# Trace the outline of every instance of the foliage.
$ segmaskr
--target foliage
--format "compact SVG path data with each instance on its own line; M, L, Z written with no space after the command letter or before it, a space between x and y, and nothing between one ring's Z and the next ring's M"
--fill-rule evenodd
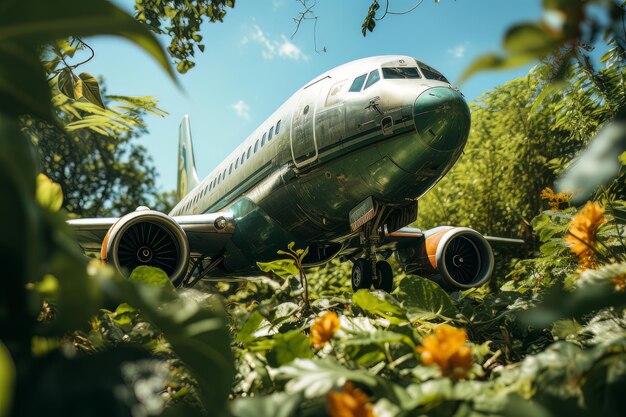
M178 72L185 73L196 65L192 60L195 54L195 47L202 52L206 49L199 32L204 21L207 17L210 23L222 22L229 8L234 8L235 0L135 0L136 19L148 25L151 30L158 34L166 34L170 39L170 43L167 49L169 53L174 59Z
M37 0L32 11L15 2L5 4L0 20L0 164L0 261L4 265L0 310L0 415L146 415L193 416L198 415L281 416L342 414L388 416L431 415L551 416L600 414L613 417L623 414L621 395L626 387L625 219L626 203L619 199L619 186L611 186L597 195L607 221L587 233L597 259L587 271L567 244L567 235L599 222L579 222L572 228L572 218L583 214L574 207L547 211L529 221L542 244L539 257L519 262L509 283L492 291L482 289L449 295L422 277L399 274L395 293L362 290L353 295L348 288L346 265L310 272L310 284L302 278L302 253L290 248L282 282L267 278L237 284L219 283L214 286L224 300L225 313L216 295L171 289L158 270L138 271L131 280L124 280L107 267L86 261L69 235L58 186L38 173L33 145L21 132L18 116L25 114L55 123L48 87L36 54L45 43L74 34L114 33L130 37L164 60L154 38L122 12L102 0L80 4L65 0L65 7L53 8ZM573 142L583 141L617 111L608 95L570 101L555 90L546 95L531 87L539 104L511 113L500 123L512 123L536 112L555 114L538 116L523 132L537 134L547 127L559 140L586 110L577 104L597 105L594 118ZM524 195L513 186L507 191L524 204L540 204L540 194ZM521 153L539 171L548 169L531 148ZM309 288L310 307L293 302ZM615 90L621 73L614 80L600 86ZM598 72L587 74L597 87ZM63 89L76 98L76 86ZM508 108L493 98L503 112ZM572 71L585 71L584 63ZM300 272L300 280L287 272Z
M158 194L155 183L157 175L151 159L145 147L135 143L136 137L144 131L142 117L145 111L139 107L132 107L133 116L127 114L123 117L132 117L133 122L126 132L107 132L107 127L86 117L79 119L69 111L61 113L61 108L71 107L77 115L89 114L76 108L84 103L67 103L64 98L56 96L64 102L62 106L55 107L67 129L61 129L55 124L32 118L25 119L24 131L37 146L41 171L61 186L63 193L64 208L70 212L82 217L113 216L124 214L135 209L139 205L150 205L150 201L157 198ZM79 121L84 121L91 126L75 129L69 127ZM146 106L154 106L149 100L143 99ZM114 120L107 115L103 115L110 123ZM96 107L88 104L89 108Z
M223 411L233 371L224 318L218 307L192 294L178 294L165 287L148 286L141 282L127 281L114 274L111 269L87 262L73 240L65 223L66 215L58 209L61 204L60 188L44 177L37 178L36 158L32 143L21 132L18 116L38 117L54 126L52 95L38 54L46 44L71 35L114 34L133 41L155 57L168 72L167 60L156 39L140 24L107 1L95 0L86 3L66 0L61 5L36 0L28 2L2 2L0 18L0 181L1 216L0 260L5 265L0 296L0 334L2 338L2 405L0 411L3 415L128 415L133 412L156 414L163 410L161 395L168 373L168 365L160 355L166 352L186 369L185 374L194 376L196 401L171 405L169 415L192 415L194 410L183 406L195 403L216 413ZM111 344L104 338L82 339L69 333L83 328L93 315L118 319L119 326L126 326L137 320L150 324L160 343L155 344L145 325L126 329L135 333L133 338L96 320L93 332L111 330ZM97 113L93 106L78 101L88 115ZM104 309L114 307L113 317Z

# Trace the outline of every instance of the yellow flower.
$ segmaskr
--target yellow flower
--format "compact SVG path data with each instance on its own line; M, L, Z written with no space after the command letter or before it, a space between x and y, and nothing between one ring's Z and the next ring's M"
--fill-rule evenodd
M467 334L465 330L456 328L445 324L438 326L435 330L435 334L427 336L422 340L422 345L417 347L422 363L426 365L431 365L435 364L439 366L443 374L451 376L455 379L459 379L465 376L472 365L472 358L470 348L464 345L467 341Z
M335 391L328 393L327 398L328 412L331 417L376 417L372 409L368 396L360 390L356 388L348 381L344 386L343 391Z
M326 312L325 314L315 319L315 320L311 326L310 335L311 344L316 348L321 348L331 339L335 332L339 329L340 325L339 319L336 313L332 312Z
M570 196L567 192L554 193L552 189L547 187L542 190L540 197L544 200L548 200L548 204L552 211L557 211L562 203L570 204Z
M597 268L596 254L594 250L596 246L596 233L599 227L606 222L604 215L604 209L596 202L589 202L575 215L570 226L568 231L569 235L564 240L571 245L571 250L578 258L580 266L586 269L590 268L593 269Z

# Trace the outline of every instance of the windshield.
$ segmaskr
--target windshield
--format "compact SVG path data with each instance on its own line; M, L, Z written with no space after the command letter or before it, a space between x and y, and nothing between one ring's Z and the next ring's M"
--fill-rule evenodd
M390 67L386 68L382 68L383 76L386 79L416 79L421 77L417 68L413 67Z
M439 72L433 68L423 63L419 62L418 63L420 68L425 77L429 79L441 81L448 83L450 82Z

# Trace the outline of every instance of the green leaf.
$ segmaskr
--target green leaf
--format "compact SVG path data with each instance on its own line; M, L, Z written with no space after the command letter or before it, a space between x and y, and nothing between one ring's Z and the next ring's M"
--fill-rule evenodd
M3 39L0 34L0 113L15 117L30 114L54 123L51 108L51 96L49 86L35 46L26 43L19 40ZM0 27L2 29L4 13L0 13Z
M37 185L35 197L38 204L42 207L54 212L58 211L62 207L63 201L63 194L60 185L52 181L45 175L40 173L37 177Z
M275 342L273 349L267 353L268 360L271 366L276 367L287 364L298 358L310 358L314 355L311 349L310 338L306 336L299 330L294 330L283 334L276 334L273 338Z
M365 289L358 290L353 296L352 299L353 304L365 311L374 315L380 316L386 319L393 324L405 323L408 322L405 311L392 296L385 292L380 290L372 291Z
M170 280L168 276L164 271L159 268L143 265L142 265L135 268L132 272L129 277L129 281L134 281L156 286L161 287L167 288L173 290L174 287Z
M84 72L79 75L79 78L82 82L82 96L91 103L95 104L104 109L106 108L101 96L98 82L95 77L94 77L88 73Z
M352 345L364 346L369 345L381 345L387 343L397 343L401 342L405 343L413 348L415 348L413 341L406 335L385 330L379 330L369 333L363 333L351 334L349 337L340 339L340 344L349 346Z
M264 272L272 272L282 278L289 278L298 275L300 272L293 259L283 259L270 262L257 262L257 266Z
M243 325L237 335L235 342L243 343L244 345L248 342L254 339L253 335L258 329L264 318L259 312L255 310L256 311L252 312Z
M143 25L109 1L101 0L91 0L87 2L80 0L65 0L62 7L53 7L48 0L31 0L27 2L12 1L3 3L0 21L0 112L13 116L32 114L53 122L50 102L51 98L48 84L38 53L40 46L46 43L71 36L88 36L104 34L121 36L133 42L149 53L176 82L174 74L164 50L151 32Z
M289 393L303 393L306 398L315 398L324 395L333 388L343 386L347 380L372 386L377 382L376 377L367 371L363 370L351 370L331 360L321 360L297 359L291 364L280 367L277 371L277 378L288 381L284 389Z
M531 54L519 54L507 56L502 56L492 53L488 53L477 58L467 67L460 77L459 83L462 83L474 75L479 72L490 70L504 70L518 67L526 64L537 58Z
M567 340L571 337L576 335L582 330L582 326L575 320L569 319L559 320L554 323L551 331L553 335L556 339Z
M59 74L57 78L57 86L60 92L66 96L72 99L76 99L79 98L75 96L76 83L76 79L75 77L69 68L64 68Z
M517 25L509 29L505 35L503 43L504 48L512 55L527 54L532 54L537 58L541 58L552 51L558 44L558 40L549 35L544 28L535 23Z
M295 417L302 399L302 395L295 395L283 393L276 393L268 396L259 396L251 398L238 398L231 403L231 412L236 417L257 417L262 416L285 417Z
M162 331L164 336L170 344L172 349L184 364L198 383L199 389L198 396L205 409L216 413L225 408L226 401L230 393L234 374L233 356L230 347L230 336L226 326L226 319L223 312L216 306L210 309L197 303L192 297L181 297L166 287L161 287L125 280L119 276L112 281L106 279L100 283L102 288L118 299L125 301L140 311L141 315Z
M422 312L442 314L452 318L456 315L457 309L453 301L447 293L438 285L434 282L418 276L410 275L401 280L394 294L403 307L407 309L410 313L418 313Z
M11 409L11 405L13 397L13 389L15 377L15 367L9 352L0 340L0 417L8 416Z
M587 200L600 185L605 185L619 174L621 166L620 156L626 151L626 105L622 105L614 119L605 125L595 137L590 140L588 145L578 157L576 161L560 176L556 183L557 191L564 191L575 192L571 202L579 204Z

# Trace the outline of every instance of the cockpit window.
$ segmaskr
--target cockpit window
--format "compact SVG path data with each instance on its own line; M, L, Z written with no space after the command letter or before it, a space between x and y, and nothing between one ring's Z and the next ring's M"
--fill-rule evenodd
M439 72L433 68L423 63L418 61L418 64L422 72L426 78L434 80L442 81L448 83L450 82Z
M369 73L368 79L365 85L364 89L366 89L380 80L380 74L378 70L375 70Z
M382 68L383 76L386 79L418 79L422 77L416 67L389 67L387 68Z
M351 92L360 92L363 85L365 81L366 77L367 74L363 74L355 79L351 86L349 90Z

